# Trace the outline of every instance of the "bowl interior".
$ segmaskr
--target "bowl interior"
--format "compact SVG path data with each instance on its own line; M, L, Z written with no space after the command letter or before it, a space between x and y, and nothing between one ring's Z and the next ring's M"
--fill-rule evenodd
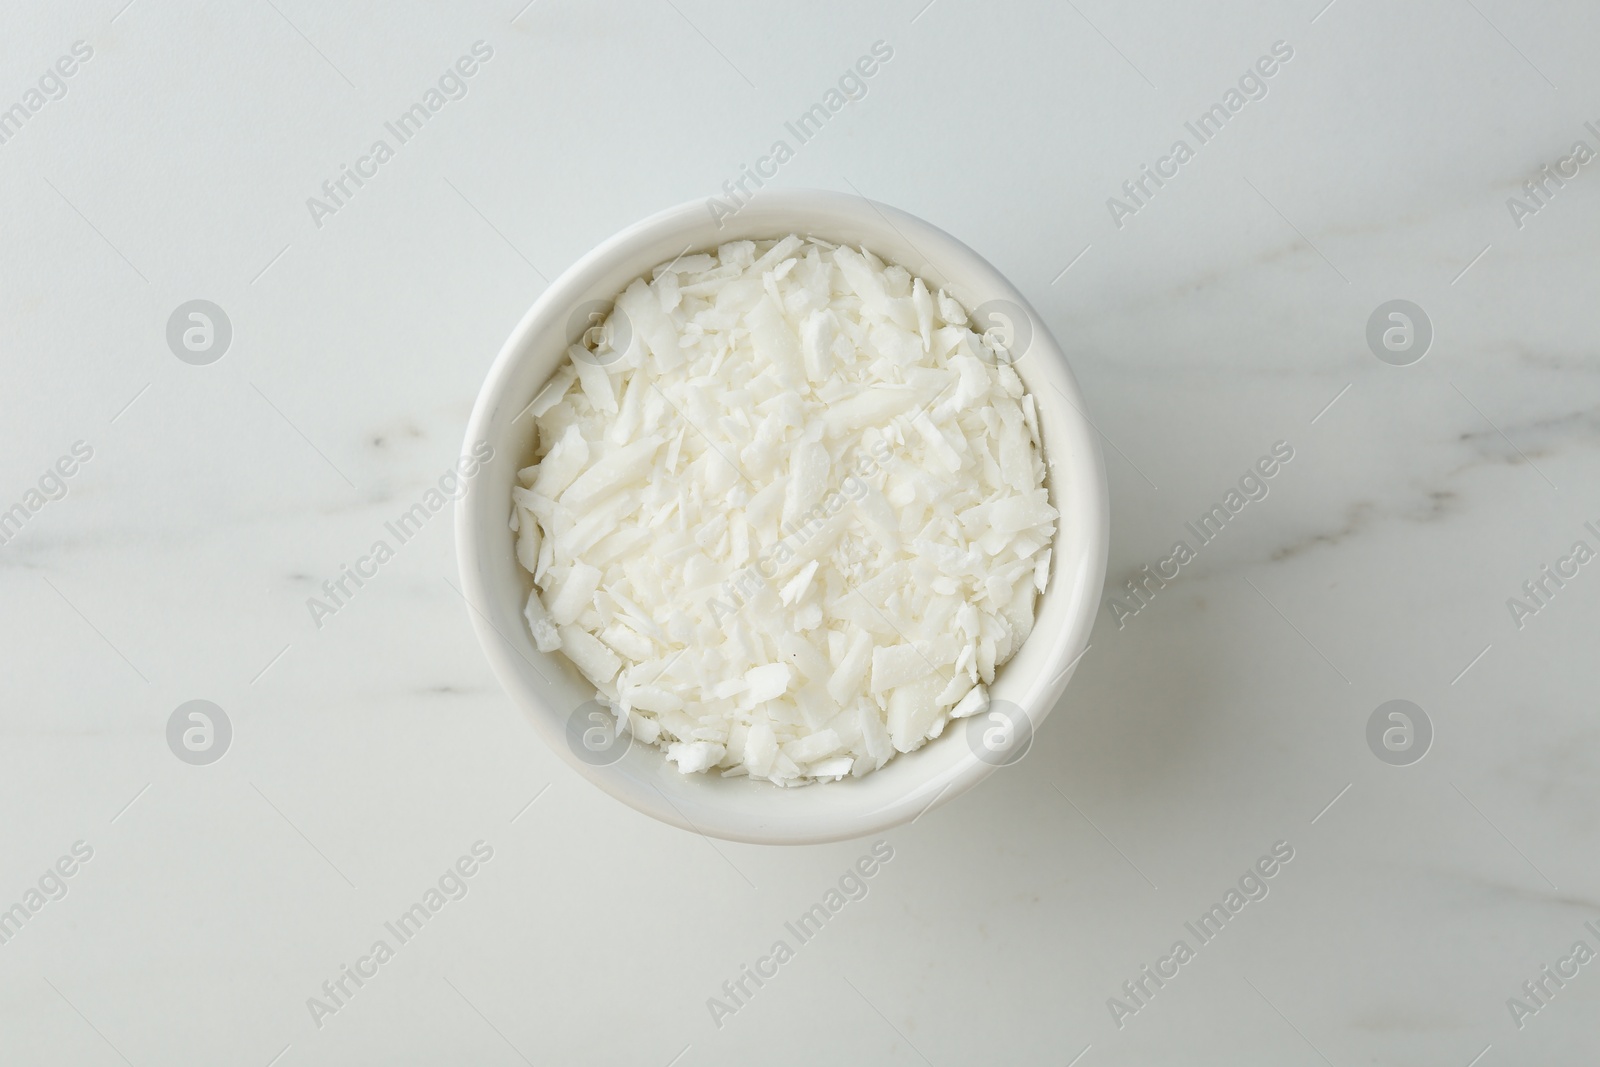
M681 776L656 747L634 744L618 762L595 767L578 759L568 742L568 718L594 696L593 689L562 656L536 650L521 613L533 581L518 563L509 518L516 470L531 461L534 427L525 409L587 323L572 313L590 301L611 299L635 278L679 255L742 239L768 239L792 233L868 248L957 297L970 311L991 300L1011 301L1031 318L1032 338L1014 366L1038 405L1051 502L1060 512L1047 591L1037 601L1035 629L1010 661L998 671L991 696L1018 705L1036 728L1058 699L1089 636L1103 581L1107 544L1106 487L1097 436L1082 414L1084 402L1053 338L1019 292L982 258L946 233L908 214L854 196L806 190L770 190L718 224L705 203L682 205L636 224L590 252L544 292L504 345L480 394L463 451L486 442L494 451L457 504L457 539L463 586L480 639L502 684L554 750L593 782L640 810L686 829L729 839L773 843L821 842L866 835L908 820L966 790L995 768L976 757L962 720L916 752L898 755L880 770L864 777L792 789L718 774Z

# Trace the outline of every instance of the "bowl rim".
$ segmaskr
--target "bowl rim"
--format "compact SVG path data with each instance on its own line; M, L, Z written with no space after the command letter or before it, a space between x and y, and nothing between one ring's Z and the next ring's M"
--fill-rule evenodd
M763 214L789 214L816 219L812 226L774 227L786 233L886 227L919 253L928 245L940 250L913 269L907 257L888 257L918 274L943 276L935 265L954 261L990 295L1016 303L1030 315L1034 332L1029 365L1048 364L1040 373L1067 404L1060 413L1073 437L1067 455L1044 452L1052 503L1062 511L1055 469L1070 464L1071 505L1086 511L1071 569L1073 588L1063 593L1055 589L1068 568L1062 543L1065 521L1058 523L1047 593L1071 598L1052 665L1064 667L1032 677L1020 704L1034 732L1054 707L1087 649L1102 593L1109 543L1109 496L1098 432L1085 414L1084 398L1059 346L1042 319L1012 283L976 251L932 224L899 208L829 189L765 189L739 210L759 204ZM700 835L750 843L803 844L853 839L909 822L977 785L998 767L971 755L903 796L851 817L823 810L804 823L788 819L779 827L712 808L701 808L694 820L657 787L616 771L620 764L592 767L569 750L559 710L527 683L516 660L531 662L491 620L486 611L493 602L486 562L492 528L478 505L480 473L457 499L454 527L461 588L476 637L502 687L554 753L594 785L646 815ZM520 364L536 350L536 341L545 331L564 328L571 309L588 300L597 275L611 271L666 235L704 231L709 216L720 232L710 240L688 242L705 250L742 236L725 234L705 201L691 201L662 210L621 229L574 262L541 292L504 341L484 380L468 421L461 455L466 456L477 442L495 440L492 430ZM791 796L846 786L841 781L782 791ZM924 753L926 749L898 756L864 782ZM1015 367L1031 394L1045 400L1021 362ZM533 645L518 612L519 638L530 651ZM948 286L968 309L975 307L957 284ZM1021 646L1045 636L1036 628ZM668 761L654 746L647 746L663 765Z

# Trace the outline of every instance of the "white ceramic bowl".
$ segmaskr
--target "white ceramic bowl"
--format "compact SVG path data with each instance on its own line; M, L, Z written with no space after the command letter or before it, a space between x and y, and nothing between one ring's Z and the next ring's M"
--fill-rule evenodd
M532 578L519 566L508 522L516 470L531 460L532 419L522 413L587 324L573 313L593 300L610 300L634 279L688 250L703 251L732 240L773 238L792 233L868 248L953 294L971 311L991 301L1010 301L1030 319L1032 339L1013 365L1037 403L1052 503L1061 512L1048 588L1038 601L1036 626L1015 656L997 672L991 698L1017 705L1036 729L1060 697L1090 634L1102 587L1108 543L1108 499L1098 437L1082 413L1086 406L1056 342L1021 294L983 258L947 233L912 215L854 196L816 190L765 190L719 227L702 202L682 205L633 224L580 259L540 296L502 347L477 400L467 432L463 454L486 442L494 451L457 503L456 530L461 579L477 634L500 682L552 749L594 784L633 807L670 824L707 835L754 843L817 843L870 835L909 820L975 785L996 767L976 754L965 719L951 724L941 737L862 778L789 789L741 777L681 775L656 747L633 743L618 761L599 767L581 759L569 738L569 720L594 692L562 655L537 652L522 615Z

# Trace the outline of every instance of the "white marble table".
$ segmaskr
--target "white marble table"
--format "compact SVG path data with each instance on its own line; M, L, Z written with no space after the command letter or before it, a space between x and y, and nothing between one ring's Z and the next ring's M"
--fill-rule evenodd
M1571 162L1559 188L1539 171L1600 142L1599 10L1579 2L1335 0L976 5L972 0L754 8L717 2L415 4L111 0L8 11L0 55L0 147L3 404L0 510L21 504L0 550L0 907L23 906L0 950L0 1058L7 1064L1006 1064L1578 1064L1600 1050L1600 965L1571 957L1575 941L1600 951L1599 562L1554 585L1540 570L1599 542L1600 361L1595 350L1600 168ZM758 163L779 183L855 190L927 217L982 251L1026 292L1067 348L1105 437L1113 502L1112 587L1151 567L1279 441L1294 457L1132 616L1106 608L1076 680L1023 762L883 840L894 853L855 900L716 1026L709 1008L874 842L783 850L709 842L639 817L583 782L537 740L491 679L455 590L451 519L434 516L319 628L305 605L452 464L475 391L500 341L551 276L619 227L671 203L711 196ZM1435 335L1421 362L1393 366L1368 349L1368 316L1397 298L1421 306ZM232 725L225 758L195 766L168 749L168 718L187 700L213 701ZM1412 701L1432 726L1426 758L1400 766L1368 748L1367 721L1388 700ZM803 145L785 129L880 40L894 53ZM192 299L221 307L232 339L195 337L188 362L168 347L168 318ZM1293 855L1205 940L1190 929L1278 843ZM443 878L452 899L403 940L387 928ZM1225 95L1280 40L1293 54L1236 98ZM1188 128L1220 102L1219 131ZM759 163L787 136L794 158Z

